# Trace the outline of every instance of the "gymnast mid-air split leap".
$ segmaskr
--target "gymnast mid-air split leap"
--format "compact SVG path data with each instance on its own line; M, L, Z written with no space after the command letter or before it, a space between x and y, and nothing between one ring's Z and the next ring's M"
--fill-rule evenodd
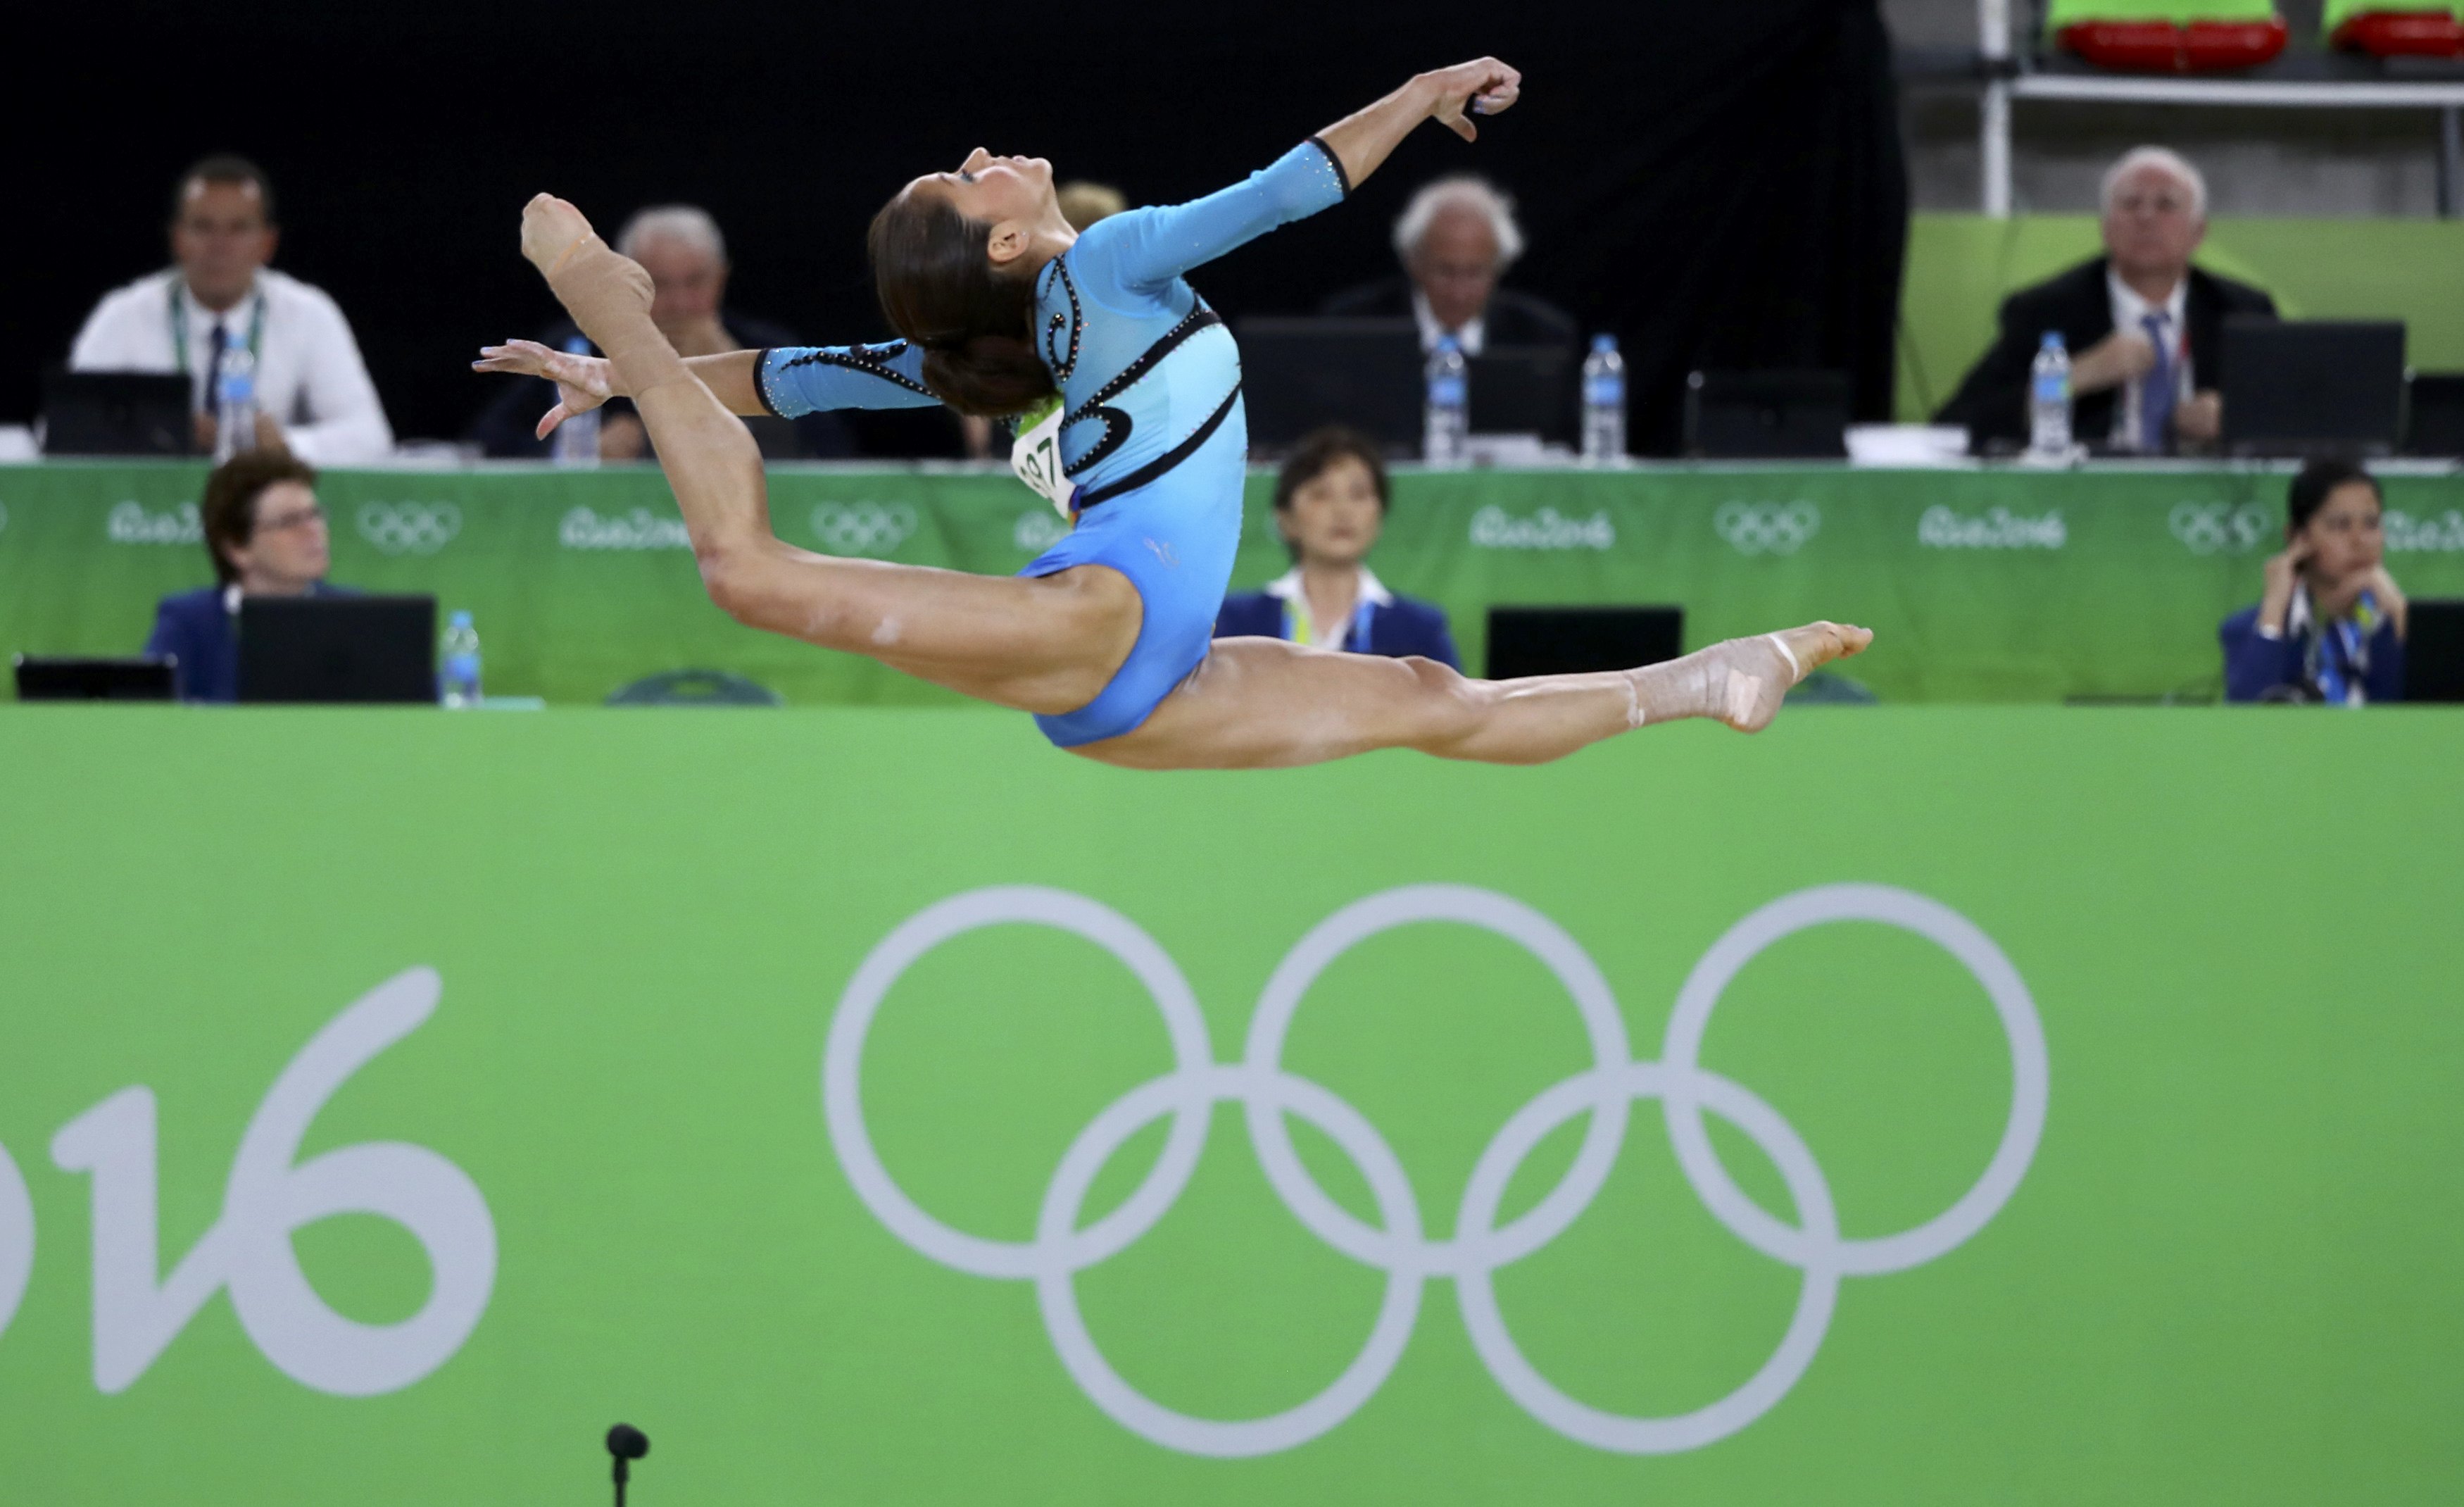
M1240 539L1247 439L1233 337L1183 277L1187 271L1347 196L1419 122L1434 117L1464 138L1519 98L1519 73L1486 58L1426 75L1317 134L1244 182L1185 205L1127 211L1075 233L1058 211L1048 162L974 152L955 169L913 179L873 219L868 242L880 305L903 339L875 345L774 349L682 359L650 321L648 273L603 242L575 206L542 193L523 210L520 248L604 358L566 355L525 341L485 348L478 369L545 375L561 389L539 432L619 394L633 399L680 506L710 597L741 623L851 653L982 700L1031 713L1054 744L1112 765L1147 768L1298 765L1395 746L1489 764L1539 764L1645 723L1705 716L1750 732L1770 722L1787 690L1817 666L1865 648L1870 632L1826 622L1712 646L1671 662L1626 671L1484 682L1430 661L1329 652L1265 637L1209 641ZM1013 578L811 554L774 536L759 451L737 416L937 404L1018 423L1016 469L1073 521L1072 532Z

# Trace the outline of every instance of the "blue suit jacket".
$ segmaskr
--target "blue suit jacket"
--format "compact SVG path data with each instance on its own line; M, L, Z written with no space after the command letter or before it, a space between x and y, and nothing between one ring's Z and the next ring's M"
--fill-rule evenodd
M2226 696L2228 702L2255 702L2278 686L2300 687L2304 681L2305 639L2287 634L2271 640L2256 632L2257 606L2232 614L2219 626L2219 639L2224 654ZM2367 703L2400 701L2404 683L2404 646L2396 635L2392 618L2382 617L2367 641L2368 668L2363 682Z
M1459 656L1442 609L1397 594L1390 605L1377 607L1372 614L1368 644L1346 645L1350 651L1395 657L1420 655L1460 670ZM1285 601L1262 591L1228 595L1220 609L1214 635L1219 638L1240 636L1285 637Z
M223 587L215 586L165 596L158 604L156 622L143 652L148 655L171 655L177 658L176 679L182 700L229 703L235 701L238 654L235 615L225 609ZM320 583L311 587L312 595L349 595L348 591Z

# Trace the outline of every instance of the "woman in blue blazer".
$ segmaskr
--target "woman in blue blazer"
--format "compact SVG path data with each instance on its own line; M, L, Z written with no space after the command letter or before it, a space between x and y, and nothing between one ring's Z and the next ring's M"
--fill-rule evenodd
M1460 669L1459 657L1441 609L1392 593L1362 562L1378 538L1390 501L1387 477L1376 449L1363 434L1331 426L1314 432L1300 443L1278 476L1273 503L1277 524L1294 562L1293 568L1258 592L1228 595L1218 614L1215 637L1269 636L1314 647L1396 657L1419 655Z
M2383 500L2376 478L2353 462L2322 458L2306 464L2288 487L2287 547L2265 565L2262 602L2230 616L2219 628L2228 701L2321 702L2349 706L2399 700L2402 695L2409 602L2384 565Z

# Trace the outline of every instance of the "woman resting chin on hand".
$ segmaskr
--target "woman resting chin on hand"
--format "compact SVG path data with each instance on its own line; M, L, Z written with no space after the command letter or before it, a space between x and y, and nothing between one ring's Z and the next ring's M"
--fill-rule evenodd
M2357 463L2321 459L2306 465L2289 486L2286 547L2265 563L2262 603L2228 618L2220 627L2228 701L2324 702L2348 706L2401 699L2408 602L2384 565L2383 499L2377 481Z

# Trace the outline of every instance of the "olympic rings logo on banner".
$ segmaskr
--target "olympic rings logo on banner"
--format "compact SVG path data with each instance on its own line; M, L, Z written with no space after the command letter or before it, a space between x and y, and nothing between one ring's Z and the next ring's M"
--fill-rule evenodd
M839 555L882 555L890 553L918 529L918 519L913 509L906 504L861 501L847 504L826 502L814 506L809 521L815 536L828 552Z
M2237 507L2225 503L2184 502L2173 506L2167 517L2168 531L2194 555L2206 556L2220 552L2246 553L2263 538L2271 517L2267 509L2254 502Z
M871 950L846 987L829 1029L821 1079L825 1116L835 1152L859 1198L899 1240L938 1263L979 1277L1031 1281L1058 1358L1090 1401L1123 1427L1165 1448L1204 1456L1253 1456L1289 1450L1333 1429L1380 1388L1408 1344L1426 1281L1450 1279L1476 1353L1502 1388L1533 1417L1568 1438L1606 1452L1660 1454L1697 1449L1743 1429L1776 1404L1807 1371L1827 1330L1842 1278L1903 1272L1951 1252L1996 1215L2025 1176L2042 1135L2049 1073L2042 1029L2025 984L1994 942L1954 910L1904 889L1844 883L1802 891L1763 905L1721 936L1683 981L1656 1062L1633 1058L1620 1010L1597 964L1567 932L1534 909L1496 892L1450 885L1406 886L1359 899L1310 930L1273 971L1252 1019L1242 1061L1216 1063L1193 989L1159 944L1117 911L1079 895L1043 887L992 887L952 897L909 919ZM859 1082L865 1040L885 996L911 965L945 941L986 926L1043 924L1091 941L1142 981L1163 1016L1176 1066L1108 1105L1069 1144L1045 1191L1031 1241L987 1239L947 1226L910 1200L880 1161L866 1123ZM2014 1092L2000 1141L1979 1181L1939 1216L1905 1231L1871 1239L1842 1236L1825 1174L1796 1132L1766 1100L1699 1063L1703 1036L1724 989L1752 959L1777 941L1816 925L1854 920L1911 931L1950 952L1987 991L2008 1040ZM1134 1390L1104 1358L1081 1316L1073 1278L1143 1238L1175 1205L1197 1167L1216 1102L1238 1102L1267 1182L1303 1227L1343 1254L1386 1274L1385 1294L1365 1346L1325 1391L1273 1416L1223 1422L1173 1411ZM1571 995L1589 1036L1593 1065L1544 1091L1508 1119L1476 1162L1448 1237L1427 1237L1410 1182L1385 1138L1346 1099L1282 1068L1283 1046L1301 999L1331 963L1370 937L1419 921L1471 925L1520 944L1548 968ZM1619 1155L1633 1100L1657 1099L1685 1179L1717 1219L1745 1244L1802 1273L1798 1302L1778 1348L1743 1386L1695 1411L1665 1417L1620 1416L1579 1402L1544 1378L1514 1343L1494 1293L1493 1273L1550 1245L1592 1206ZM1704 1123L1705 1110L1744 1132L1777 1167L1794 1208L1793 1226L1756 1206L1720 1163ZM1374 1194L1379 1223L1365 1224L1326 1194L1296 1155L1286 1117L1311 1122L1349 1156ZM1572 1167L1527 1213L1499 1225L1503 1196L1524 1161L1557 1127L1588 1114L1590 1122ZM1086 1198L1105 1164L1142 1128L1168 1118L1171 1127L1156 1163L1119 1208L1080 1229Z
M463 521L458 507L449 501L430 504L369 502L361 508L356 519L361 536L385 555L433 555L457 536Z
M1822 515L1812 501L1800 500L1785 503L1724 502L1715 512L1712 524L1720 536L1742 554L1793 554L1818 532Z

